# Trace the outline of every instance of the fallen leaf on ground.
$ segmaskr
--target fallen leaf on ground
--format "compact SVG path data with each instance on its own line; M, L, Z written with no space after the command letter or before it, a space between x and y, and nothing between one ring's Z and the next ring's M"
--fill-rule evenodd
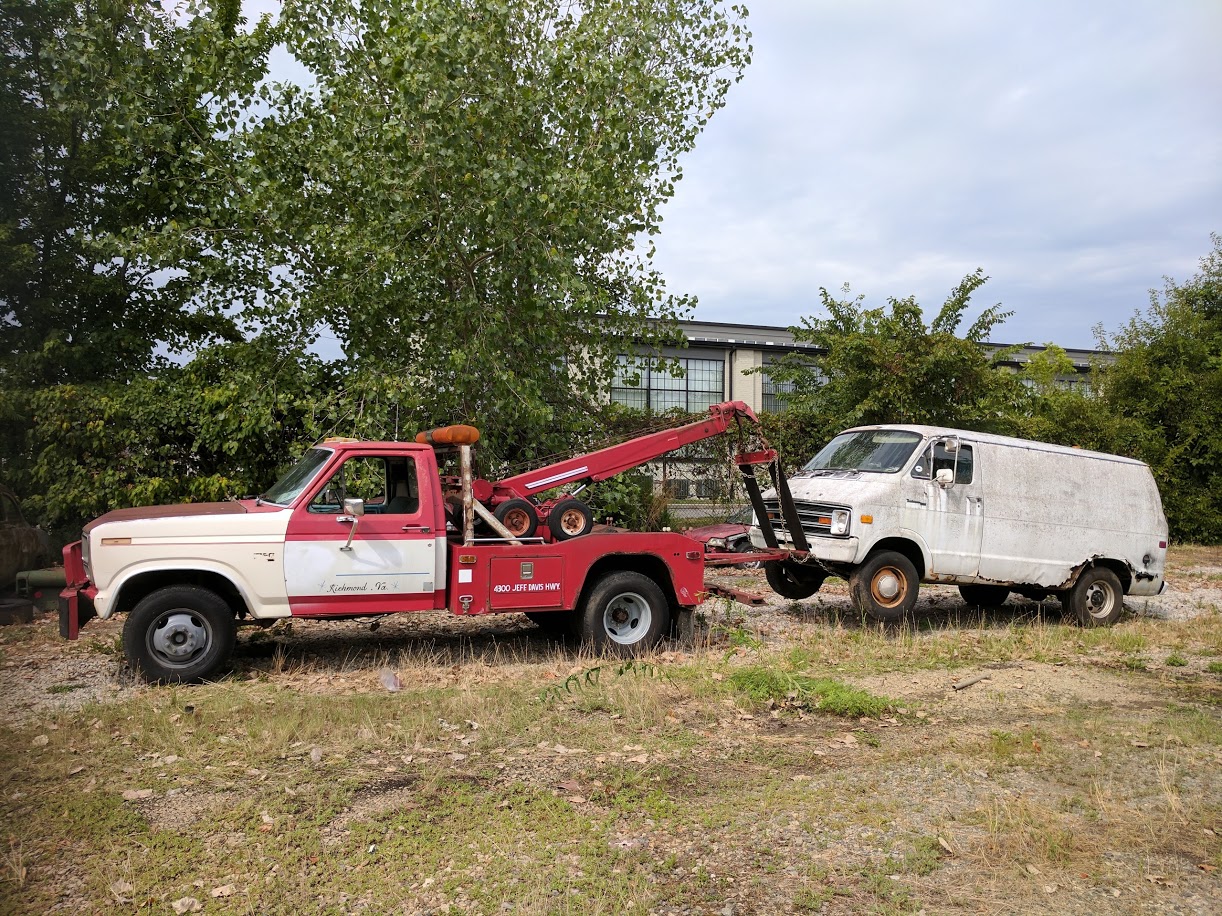
M198 899L191 897L183 897L170 903L172 908L176 914L180 914L193 913L201 911L202 905Z
M236 887L231 884L227 884L212 889L211 894L212 898L220 898L232 896L236 891Z
M44 734L36 736L31 742L31 746L38 747L46 746L49 742L49 737Z
M122 794L123 799L129 801L140 800L149 798L154 794L152 789L139 789L137 790L124 790Z

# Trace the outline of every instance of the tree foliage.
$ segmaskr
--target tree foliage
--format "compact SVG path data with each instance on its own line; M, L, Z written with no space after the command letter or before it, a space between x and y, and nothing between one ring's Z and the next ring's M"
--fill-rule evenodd
M1012 374L998 364L1005 352L991 356L981 347L993 329L1010 315L998 306L986 307L961 337L957 335L973 293L988 279L978 270L963 279L927 326L920 306L913 297L889 299L886 307L866 308L863 297L850 298L847 286L839 300L821 288L820 296L827 318L804 318L801 326L792 329L796 341L820 348L824 352L815 362L796 354L765 369L774 381L791 384L795 392L787 397L790 408L806 427L812 423L831 434L849 426L880 423L920 423L997 430L1021 390Z
M228 290L230 266L213 242L224 228L217 215L235 195L226 171L217 167L233 160L232 130L263 69L272 31L264 24L248 33L229 32L203 8L188 7L186 24L177 24L155 6L135 0L0 0L0 39L4 62L0 77L0 384L6 389L129 378L156 367L158 348L185 349L210 339L236 337L232 318L202 291L213 285Z
M485 427L487 446L508 459L554 449L606 385L608 362L630 339L653 340L692 302L669 293L650 259L662 203L672 195L686 153L748 61L749 49L739 10L700 0L598 0L578 5L552 0L430 0L407 4L386 0L286 2L282 18L283 40L316 80L313 87L278 86L269 91L270 114L246 139L260 172L249 203L262 219L254 242L268 272L268 320L291 328L329 328L358 364L410 376L421 395L412 406L438 421L472 422Z
M1207 542L1222 542L1222 237L1214 235L1212 251L1202 260L1198 274L1181 284L1168 280L1162 293L1152 293L1148 312L1136 315L1112 337L1101 341L1116 351L1115 361L1101 373L1102 399L1118 419L1119 432L1129 444L1128 451L1150 464L1156 474L1172 530L1177 538Z

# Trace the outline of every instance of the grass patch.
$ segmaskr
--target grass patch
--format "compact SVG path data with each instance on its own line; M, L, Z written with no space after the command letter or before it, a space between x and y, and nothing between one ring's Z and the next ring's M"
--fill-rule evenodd
M1206 672L1212 674L1222 675L1222 662L1216 661L1207 663Z
M85 684L75 683L68 683L66 684L59 684L53 685L46 690L50 694L65 694L85 687Z
M1188 662L1182 655L1177 652L1173 652L1167 656L1164 663L1168 667L1183 667L1187 666Z
M772 702L778 705L812 709L848 718L877 717L893 710L895 706L893 701L832 679L818 678L761 666L750 666L735 670L727 680L731 688L758 704Z

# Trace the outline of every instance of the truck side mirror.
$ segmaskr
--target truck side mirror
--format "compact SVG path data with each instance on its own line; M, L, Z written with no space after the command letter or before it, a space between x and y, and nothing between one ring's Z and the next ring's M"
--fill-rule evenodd
M364 499L354 498L345 498L343 504L344 514L356 517L360 517L365 514Z
M936 471L935 479L939 486L945 489L953 488L954 482L954 471L949 468L942 468Z

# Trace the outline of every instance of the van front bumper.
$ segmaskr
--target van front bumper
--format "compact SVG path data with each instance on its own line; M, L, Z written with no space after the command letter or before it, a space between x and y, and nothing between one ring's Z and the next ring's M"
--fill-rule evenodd
M855 537L809 537L809 556L815 561L838 564L851 564L857 562L859 539ZM754 547L761 550L768 549L759 530L754 528L751 532L751 541ZM786 539L780 539L779 544L781 548L794 549L793 541Z

